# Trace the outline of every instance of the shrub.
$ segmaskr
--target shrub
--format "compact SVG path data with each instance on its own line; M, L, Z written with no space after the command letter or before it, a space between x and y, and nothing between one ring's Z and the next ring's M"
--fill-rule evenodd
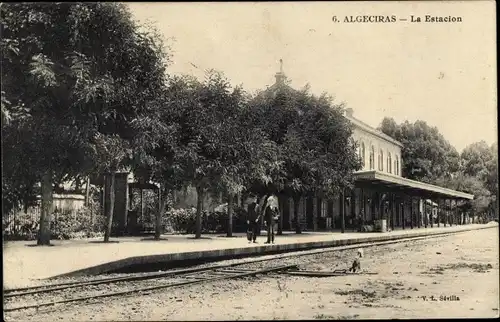
M53 239L63 239L86 238L102 236L105 218L99 213L95 214L90 208L84 207L73 212L56 210L52 215L51 231Z
M172 209L167 212L167 216L164 216L164 226L171 227L171 230L175 232L190 233L195 233L196 215L196 208L190 208L186 209L182 208L180 209Z
M205 232L213 232L211 233L223 232L225 227L227 226L227 213L223 212L210 212L204 211L203 214L202 230Z
M172 209L168 211L166 216L163 217L163 226L165 231L184 233L189 233L187 234L195 233L196 225L196 208L190 208L186 209L182 208L180 209ZM228 217L226 212L214 212L202 211L202 233L222 233L227 231L228 223ZM233 232L242 232L246 231L246 211L242 208L235 208L233 216Z
M51 239L62 239L85 238L102 236L104 225L104 217L95 209L84 207L75 211L64 211L57 209L51 214ZM14 216L3 217L3 229L5 239L10 240L36 240L38 235L40 215L39 208L29 209L27 213L19 212Z

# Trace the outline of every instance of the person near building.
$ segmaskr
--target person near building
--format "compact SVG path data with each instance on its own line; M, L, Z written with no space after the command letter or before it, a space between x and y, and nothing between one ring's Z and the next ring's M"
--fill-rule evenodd
M249 205L248 203L247 214L247 239L250 244L253 240L253 244L258 242L256 241L259 229L259 223L260 215L259 206L257 202L257 198L255 197L251 197Z
M267 240L265 244L274 243L274 239L276 227L275 228L279 215L278 200L276 196L272 195L267 198L264 211L264 215L265 225L267 229Z

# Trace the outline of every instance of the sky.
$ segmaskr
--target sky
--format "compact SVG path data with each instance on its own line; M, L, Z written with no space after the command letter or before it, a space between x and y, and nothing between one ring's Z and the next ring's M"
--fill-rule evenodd
M378 126L385 116L393 117L398 122L422 120L437 128L459 152L470 143L485 140L489 145L497 141L496 44L495 3L491 1L426 2L320 2L162 3L128 3L135 18L141 22L152 21L163 35L166 43L172 46L173 53L172 62L167 71L171 74L190 74L203 78L204 70L212 68L224 72L234 85L242 84L250 93L274 84L274 75L279 69L279 60L283 58L283 69L293 88L299 89L309 83L313 94L328 93L354 110L355 117L374 127ZM344 23L344 16L396 15L396 23ZM410 23L411 15L425 20L425 15L462 17L462 23ZM334 24L332 16L342 21Z

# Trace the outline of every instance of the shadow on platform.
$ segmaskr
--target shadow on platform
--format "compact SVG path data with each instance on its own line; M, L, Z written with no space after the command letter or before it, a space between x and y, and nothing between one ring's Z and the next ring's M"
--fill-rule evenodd
M52 247L57 246L57 245L50 243L52 244L46 245L30 244L25 244L26 247Z
M208 240L206 239L211 240L215 238L213 237L202 237L198 238L194 237L188 237L185 239L196 240Z
M113 240L107 241L109 242L105 242L102 240L96 240L92 241L88 241L88 243L93 244L107 244L120 243L120 241Z
M156 239L153 237L146 237L139 240L142 241L168 241L168 238L162 238L164 237L157 239Z

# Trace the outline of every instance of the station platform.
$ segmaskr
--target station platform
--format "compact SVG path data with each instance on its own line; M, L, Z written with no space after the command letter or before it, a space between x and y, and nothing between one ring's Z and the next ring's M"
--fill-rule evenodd
M258 240L258 244L249 244L245 234L237 234L230 239L222 235L202 235L202 239L194 239L193 235L162 235L162 240L156 241L149 237L132 237L112 238L110 243L102 243L102 238L96 239L61 241L53 240L53 246L36 247L36 241L23 241L3 242L3 266L4 288L24 287L40 284L42 279L57 277L67 277L100 274L139 264L153 264L200 259L215 260L246 256L251 256L294 251L392 240L413 237L498 227L498 223L470 224L461 226L406 229L382 233L376 232L367 233L353 232L305 232L301 234L286 232L276 237L275 244L264 244L266 238L264 230Z

